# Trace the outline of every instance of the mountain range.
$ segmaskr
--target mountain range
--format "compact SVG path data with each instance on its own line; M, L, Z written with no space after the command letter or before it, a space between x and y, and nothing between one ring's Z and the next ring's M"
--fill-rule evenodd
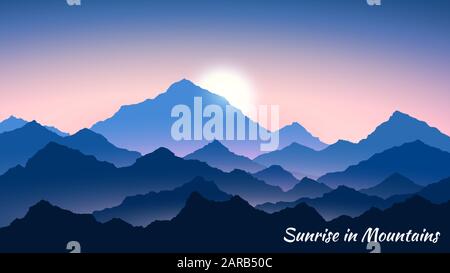
M97 222L93 216L89 214L75 214L67 210L62 209L51 204L45 201L41 201L30 207L24 218L15 220L7 227L0 229L0 252L7 253L69 253L66 247L69 241L78 241L81 245L81 252L101 252L105 253L130 251L134 244L139 238L143 238L145 234L142 228L134 228L130 225L120 220L116 219L104 224Z
M424 188L416 194L432 202L437 204L442 203L448 202L450 199L450 178L447 178L437 182L429 185Z
M195 111L194 104L194 98L202 98L202 105L217 105L226 113L227 107L235 112L238 119L244 120L246 130L245 134L248 138L250 128L260 128L263 132L267 131L245 115L238 109L231 105L226 99L200 87L188 80L184 79L171 85L167 90L156 97L134 105L123 106L111 117L92 126L92 130L103 135L114 144L132 150L148 153L160 147L166 147L179 156L186 156L206 145L213 140L179 141L174 140L171 135L172 124L179 118L170 116L174 105L187 105L191 112ZM251 158L261 154L260 140L247 140L233 141L223 137L220 141L234 153ZM315 137L311 135L305 130L300 129L300 126L294 125L281 130L280 134L287 138L280 143L293 141L312 146L314 148L321 148L325 146ZM237 124L234 124L234 137L238 138L236 133ZM225 113L222 121L226 124L226 117Z
M37 151L41 149L50 142L59 140L61 137L40 125L36 122L31 122L20 128L10 131L5 132L0 134L0 150L2 154L0 158L0 174L4 173L7 170L18 165L24 165Z
M292 123L278 130L279 138L280 138L279 149L282 149L294 143L298 143L305 146L318 151L322 150L328 146L327 144L323 142L317 137L313 135L305 128L297 122Z
M418 186L408 179L398 174L393 174L371 189L367 190L361 190L361 192L355 190L344 186L340 186L335 190L329 192L318 198L301 198L294 201L288 202L264 203L255 207L270 213L293 207L301 203L305 203L313 207L326 219L332 219L343 215L355 217L359 215L373 207L383 209L391 207L393 204L403 202L415 195L426 199L436 204L442 204L450 201L450 177L435 183L433 183L425 187ZM392 189L395 194L386 194L388 189ZM378 194L384 196L375 196Z
M373 187L365 189L359 191L368 195L372 195L380 197L384 199L388 198L392 196L397 195L411 194L419 192L423 187L416 184L412 181L406 177L398 173L394 173L388 177L379 184Z
M73 143L68 136L60 141L53 136L49 137L49 141L42 139L30 148L14 146L20 144L2 141L0 134L0 146L8 146L18 151L16 155L7 156L0 160L0 174L19 164L24 165L28 159L48 142L55 141L79 150L88 155L93 155L98 159L110 162L119 167L131 165L141 155L136 152L124 150L115 150L112 143L124 147L134 146L135 150L151 152L161 147L167 147L180 155L189 155L185 158L195 158L228 172L237 168L253 173L274 165L279 165L299 179L305 176L316 179L327 174L343 171L347 168L386 150L410 141L419 140L430 146L450 152L450 138L435 128L431 127L424 122L398 111L394 112L390 118L375 129L367 138L355 143L342 140L328 146L315 137L302 126L295 122L279 130L280 138L280 150L263 154L253 160L249 159L260 153L259 141L221 141L221 145L214 141L211 146L208 140L184 141L174 141L170 134L170 128L175 120L170 114L173 105L183 104L193 108L194 97L201 97L204 105L216 104L224 109L229 105L225 99L199 87L187 80L182 80L170 86L167 91L154 98L135 105L123 106L112 118L96 123L92 130L102 133L106 136L97 135L92 145L87 141L83 143ZM23 124L23 120L12 117L5 124L10 129ZM258 126L253 121L246 117L237 109L232 107L239 115L243 116L248 126ZM85 129L76 134L78 139L89 134L93 138L93 133ZM374 186L369 184L365 185L347 184L357 189ZM97 149L101 137L104 149ZM147 119L146 116L160 117L156 119ZM375 177L377 183L380 177Z
M388 176L396 172L400 173L414 181L420 185L427 185L436 181L450 176L450 153L441 150L427 145L421 141L415 141L410 143L406 143L400 146L392 148L374 155L368 159L350 167L341 172L331 173L325 175L319 178L318 181L332 187L343 185L358 189L373 187Z
M286 193L285 196L285 200L293 200L297 199L301 197L308 197L312 198L321 196L325 193L331 191L331 188L324 184L316 181L307 177L302 178L304 179L299 180L290 173L281 167L277 165L273 165L259 172L253 174L253 176L268 183L268 184L281 187Z
M450 152L450 138L435 128L430 126L426 123L396 110L388 120L377 127L367 138L355 143L341 140L329 146L322 150L318 151L297 143L294 143L280 150L262 154L253 160L265 166L276 165L280 165L289 171L294 173L297 172L315 176L321 176L330 172L342 171L349 166L356 164L363 160L367 159L375 154L402 144L419 140L430 146L438 148L444 151Z
M0 175L7 170L18 165L25 165L28 159L51 142L56 142L69 147L79 150L85 154L94 156L98 159L112 163L118 166L125 166L133 164L137 158L141 156L139 153L121 149L113 145L102 136L87 129L83 129L73 135L63 137L51 131L47 128L34 121L27 123L22 127L9 131L0 134L0 149L2 152L2 156L0 159Z
M94 132L88 129L82 129L73 135L60 139L56 142L67 147L81 151L83 154L95 156L99 161L106 161L112 163L118 167L129 166L133 164L141 155L140 153L119 148L110 143L106 138L101 135Z
M229 108L244 120L247 128L260 126L223 98L185 79L172 85L159 96L134 105L124 106L109 119L97 123L90 129L83 129L72 135L66 134L53 127L43 126L35 121L29 122L13 116L0 123L0 226L10 225L0 229L0 251L61 251L68 238L81 242L88 252L191 252L202 251L241 252L366 251L363 244L287 244L281 239L286 227L293 226L303 231L318 231L326 228L346 231L348 227L360 232L369 226L391 229L422 229L440 230L444 234L450 229L445 217L450 211L450 138L426 123L408 115L397 111L363 140L356 143L341 140L331 145L326 144L295 122L278 130L280 141L279 150L261 154L260 141L254 140L237 141L214 139L175 141L171 135L171 126L177 118L171 114L174 105L185 105L195 112L194 98L202 97L202 105L215 104L224 110ZM445 234L436 246L413 244L385 244L382 250L429 251L450 250L449 238Z
M278 165L273 165L253 174L253 176L264 181L269 184L278 186L287 191L291 189L300 182L295 176Z
M262 181L241 170L237 170L227 173L196 160L187 160L177 157L169 149L162 148L140 158L132 166L119 168L110 163L98 161L95 157L85 155L76 150L51 142L30 159L24 167L20 166L11 169L0 177L0 225L4 225L16 217L23 215L27 207L39 200L44 199L77 212L88 212L114 206L120 203L125 197L145 193L151 191L159 191L178 187L198 176L215 182L220 189L231 194L239 194L256 204L266 201L283 200L284 192L278 187L269 185Z
M386 199L386 207L392 204L401 202L413 196L419 196L433 203L438 204L442 204L448 202L450 199L450 177L428 185L424 187L420 190L414 193L406 194L401 194L393 195Z
M240 169L252 173L262 170L264 166L254 162L250 159L244 156L237 155L231 151L221 143L216 140L210 143L183 158L188 159L193 159L198 160L204 162L213 167L215 167L227 172L233 171L235 169Z
M366 252L366 242L345 242L341 239L338 243L327 244L321 241L316 242L288 243L283 240L287 227L293 227L298 232L317 232L325 229L343 234L350 228L361 236L367 228L379 227L382 232L392 231L422 233L425 222L429 233L440 231L444 233L450 229L450 224L444 216L450 214L450 202L439 205L433 204L420 197L412 197L385 210L373 209L356 218L345 216L327 222L311 207L303 203L276 213L270 214L257 210L238 196L223 202L209 201L197 193L193 193L188 199L185 206L177 216L169 221L157 221L145 228L132 226L120 220L115 219L105 223L98 223L92 215L80 215L59 208L47 202L42 201L31 207L24 218L16 220L7 227L0 229L0 252L49 252L54 253L69 252L64 248L70 240L78 241L85 253L101 252L105 253L116 252L124 253L128 252L189 253L224 252L228 253L245 252L261 253L340 252ZM450 252L450 240L448 236L441 236L435 244L428 242L381 242L382 252Z
M16 116L10 116L10 117L0 122L0 133L2 133L15 130L24 126L29 122L23 119L15 117ZM43 126L46 128L50 131L60 136L64 137L69 136L69 134L61 131L55 127L51 126Z
M95 211L93 214L97 221L106 222L116 218L123 220L135 226L146 226L156 220L169 220L176 216L184 206L188 198L193 192L197 192L209 200L218 201L222 201L229 200L232 196L222 192L212 181L205 181L202 177L197 177L192 181L172 190L168 190L157 192L151 192L146 194L127 197L121 204L115 207L106 209L99 211Z
M152 222L158 220L168 220L174 217L184 206L187 199L191 193L196 192L200 194L209 200L218 201L228 200L231 196L223 192L211 181L206 181L200 177L196 177L194 180L172 190L166 190L158 192L153 192L126 197L123 202L114 207L96 211L93 214L98 221L102 222L106 222L116 218L123 220L135 226L146 226ZM311 179L305 178L292 189L284 194L282 200L296 200L301 197L318 197L331 190L330 188Z
M326 185L318 182L314 180L307 177L305 177L296 184L293 188L286 192L284 200L295 200L299 198L313 198L320 197L329 192L333 190Z
M326 219L330 220L338 217L339 216L345 215L353 217L358 216L373 207L377 207L382 208L386 207L383 199L375 196L369 196L350 188L344 186L340 186L336 190L323 194L323 196L315 198L301 198L292 202L287 202L267 203L256 206L256 208L269 212L274 212L279 211L285 208L294 207L301 203L305 203L316 209L319 214Z

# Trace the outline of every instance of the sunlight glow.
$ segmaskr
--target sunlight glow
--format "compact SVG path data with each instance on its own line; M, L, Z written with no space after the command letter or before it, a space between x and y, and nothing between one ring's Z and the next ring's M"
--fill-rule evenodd
M199 84L202 88L204 88L225 98L234 106L245 112L252 106L254 106L254 97L252 85L248 79L241 73L234 69L224 68L217 69L214 69L207 72L200 77Z

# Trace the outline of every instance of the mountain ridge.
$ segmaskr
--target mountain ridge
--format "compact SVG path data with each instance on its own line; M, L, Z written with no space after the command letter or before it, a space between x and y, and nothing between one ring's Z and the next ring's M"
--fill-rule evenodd
M340 172L330 173L319 178L318 181L326 184L332 187L339 185L346 185L358 189L373 187L389 175L395 172L399 172L413 180L418 184L423 186L433 183L433 182L450 176L450 153L446 152L434 147L429 146L421 141L416 141L397 146L376 154L369 158Z
M0 121L0 133L8 132L13 130L18 129L26 125L29 121L24 120L24 119L16 117L12 114L10 117L2 121ZM43 126L46 128L50 131L62 137L69 136L69 134L65 132L63 132L57 128L53 126ZM34 120L30 122L35 122Z
M194 152L207 144L211 140L183 141L175 141L170 134L172 125L175 120L171 115L172 108L176 105L186 105L190 110L194 109L194 97L202 97L202 105L218 105L225 114L227 106L245 120L246 128L254 127L259 128L264 132L268 132L267 130L248 117L243 114L241 110L233 106L224 98L195 84L188 80L184 79L174 83L165 91L156 96L152 99L148 99L140 103L120 107L118 111L109 118L94 124L90 129L103 135L116 145L143 153L147 153L161 147L167 147L179 156L185 156ZM257 140L236 141L224 138L216 138L219 140L234 153L248 157L253 158L262 153L260 145L264 142ZM150 116L159 116L158 120L145 119ZM224 125L225 121L226 115L224 115Z
M410 230L419 234L423 231L423 223L427 222L427 230L432 234L437 230L444 232L450 230L450 223L441 216L450 214L450 202L438 205L429 202L420 197L414 196L387 209L371 209L359 216L352 218L343 216L327 222L311 207L303 203L292 208L271 214L255 209L244 200L236 196L227 201L221 202L209 201L197 193L192 193L188 199L186 205L176 217L169 221L157 221L144 228L134 227L116 219L103 224L96 222L92 215L78 215L43 201L35 205L25 217L17 220L7 227L0 229L0 252L44 252L55 253L66 252L65 248L68 238L75 238L81 243L83 252L89 253L94 252L172 253L196 253L217 252L238 253L236 252L279 253L324 252L328 253L361 252L367 253L366 242L342 242L327 244L321 241L315 242L287 243L283 238L292 238L286 234L286 227L295 227L296 232L305 232L311 230L327 230L344 233L350 228L354 233L363 234L368 227L379 227L381 232ZM423 242L383 242L382 246L383 252L449 252L450 239L443 236L434 244ZM226 225L231 222L236 225Z
M233 153L218 140L214 140L203 147L184 157L186 159L194 159L202 161L213 167L215 167L227 172L229 172L235 169L241 169L248 172L253 173L261 170L265 167L254 162L250 159L244 156Z
M126 197L120 204L114 207L93 212L94 217L101 222L106 222L115 218L119 218L135 226L146 226L156 220L169 220L177 215L177 214L184 206L188 198L193 192L197 192L209 200L220 201L224 201L229 199L233 196L227 194L222 191L211 181L207 181L200 177L196 177L191 181L184 184L174 189L157 192L149 192L149 193Z
M110 163L98 161L94 156L88 156L78 151L53 142L45 147L29 160L25 167L16 167L0 177L0 225L4 225L16 217L24 214L26 207L39 200L46 199L60 205L77 212L88 212L114 206L128 196L178 187L198 176L214 181L221 190L230 194L239 194L254 203L258 203L263 200L283 199L284 193L279 187L269 185L262 181L255 178L245 171L237 170L227 173L196 160L187 160L177 157L169 149L161 148L140 158L131 166L119 168Z
M359 190L363 193L370 195L374 195L385 199L394 195L412 194L420 191L423 187L416 184L408 178L396 172L391 175L378 184L370 188Z
M301 198L291 202L264 203L255 207L265 211L271 213L295 206L299 204L304 203L316 209L319 214L327 220L331 220L340 216L345 215L352 217L358 216L360 215L372 207L384 207L384 200L378 197L367 195L345 186L340 186L336 189L325 193L322 196L314 198Z
M320 177L328 173L342 171L349 167L369 158L375 154L403 144L419 140L430 146L436 147L448 152L450 152L450 137L444 134L434 127L429 126L426 122L417 119L399 111L395 111L387 120L379 125L365 138L356 143L341 140L334 143L319 151L311 150L307 149L299 145L288 146L281 150L263 154L253 160L264 165L281 165L291 172L307 173L307 174Z

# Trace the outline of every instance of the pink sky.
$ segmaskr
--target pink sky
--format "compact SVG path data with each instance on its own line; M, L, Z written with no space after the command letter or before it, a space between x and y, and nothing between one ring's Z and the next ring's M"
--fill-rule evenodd
M71 8L62 1L16 1L0 2L0 120L12 115L54 126L71 133L112 116L121 105L137 103L162 93L173 83L185 78L198 82L206 72L224 66L242 72L255 90L255 104L279 104L280 110L281 126L297 121L325 142L332 143L340 139L357 141L365 137L396 110L411 114L450 135L450 80L448 73L450 66L450 43L448 14L450 7L448 1L409 0L407 7L400 1L388 1L380 7L371 7L363 1L287 1L281 5L277 0L253 1L195 1L175 0L153 1L113 1L107 5L102 1L86 1L81 7Z
M65 131L72 133L113 115L121 105L135 103L151 98L164 91L170 84L183 78L197 81L204 72L224 65L244 71L256 91L255 104L280 104L281 126L297 121L325 142L332 143L339 139L357 141L366 136L379 124L387 119L393 111L399 110L426 121L445 133L450 134L449 115L449 80L445 74L430 70L426 59L411 60L407 54L392 56L381 53L371 54L353 49L348 50L312 47L305 46L292 55L292 50L278 50L266 58L261 58L268 46L260 46L248 51L233 49L231 45L211 49L206 47L202 50L191 50L188 43L182 50L161 44L143 44L139 47L135 46L112 45L105 43L92 50L88 45L52 49L36 54L32 51L25 51L17 58L0 67L0 120L13 115L29 120L35 119L42 123L53 125ZM159 52L159 54L146 54L146 52ZM169 53L176 51L175 55Z

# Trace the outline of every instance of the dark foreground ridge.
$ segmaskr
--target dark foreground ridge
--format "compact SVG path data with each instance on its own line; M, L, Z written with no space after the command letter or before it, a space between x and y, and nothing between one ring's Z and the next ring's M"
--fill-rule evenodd
M418 236L426 231L433 235L438 230L441 235L436 243L428 242L381 242L382 252L450 252L450 224L446 216L450 214L450 203L434 204L418 196L414 196L385 210L373 209L356 218L344 216L327 223L312 207L302 203L296 206L271 214L255 209L244 200L237 195L224 202L209 201L197 193L192 193L181 212L171 221L157 221L144 228L132 226L120 220L114 219L105 223L98 223L92 215L75 214L52 205L46 201L42 201L31 207L25 217L14 221L10 226L0 229L0 252L68 252L65 247L69 241L77 241L81 244L83 252L96 252L107 253L111 252L184 253L252 253L348 252L366 252L367 242L343 243L342 239L337 243L327 244L320 240L313 243L296 242L289 244L282 239L286 236L286 228L293 227L299 232L323 232L327 229L333 232L340 232L343 237L348 228L360 234L359 240L367 228L380 228L380 232L395 232L406 233L410 230Z

